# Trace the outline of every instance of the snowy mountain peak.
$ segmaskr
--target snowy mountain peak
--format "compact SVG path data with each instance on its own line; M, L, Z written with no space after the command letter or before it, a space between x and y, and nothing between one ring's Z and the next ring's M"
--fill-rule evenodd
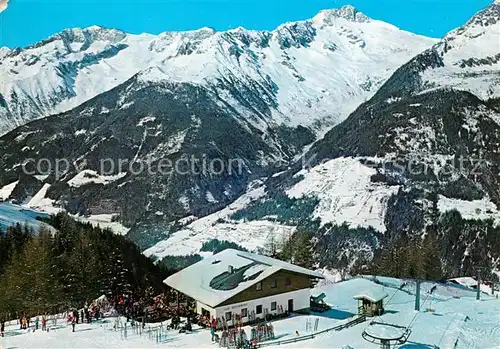
M485 101L500 97L500 4L496 3L475 14L469 21L460 27L453 30L431 48L416 56L407 64L399 69L399 73L404 74L407 82L404 89L396 82L402 80L402 75L394 76L382 88L381 92L388 93L389 89L392 97L408 94L418 94L440 89L451 89L470 92Z
M492 25L498 23L500 20L500 1L496 1L486 8L475 15L468 23L474 22L476 23L480 23L484 26Z
M29 45L23 49L19 48L14 49L11 54L18 54L18 53L31 51L33 53L38 53L39 55L50 54L57 54L51 51L60 51L57 42L62 42L62 47L67 53L77 51L85 51L95 42L103 42L106 44L116 44L123 40L127 37L127 33L120 30L105 28L97 26L92 26L85 28L73 28L65 29L39 42Z
M500 10L500 3L495 3L474 15L466 24L452 31L445 36L445 39L452 40L456 37L463 36L473 39L479 36L488 31L497 33L499 32ZM496 49L498 49L498 40Z
M244 32L248 31L247 29L241 26L238 26L238 27L231 29L230 29L226 32L230 33L237 32L235 33Z
M347 5L337 9L322 10L314 17L313 21L319 24L328 26L333 24L337 18L342 18L354 22L363 23L370 22L371 18L360 12L352 5Z
M197 51L201 42L215 35L217 33L214 29L207 27L203 27L203 28L196 30L180 32L165 32L158 35L149 45L149 50L158 53L166 54L168 57L180 55L188 55Z
M8 47L0 47L0 59L1 59L8 55L11 51Z
M92 26L85 28L80 28L66 29L59 33L55 35L55 37L71 43L84 43L88 42L101 41L111 43L116 43L122 41L127 35L126 33L120 30L114 29L110 29L97 26Z
M0 135L33 119L69 110L90 99L121 84L140 72L139 82L164 80L208 85L222 94L233 107L238 108L249 100L259 100L259 114L280 124L309 126L314 123L315 130L325 129L339 121L376 90L395 69L413 56L434 44L435 40L408 33L380 21L372 21L350 5L339 9L323 11L313 19L283 24L273 31L248 30L240 27L227 31L218 32L211 28L180 32L167 32L157 35L146 34L134 35L118 30L95 26L65 30L43 41L23 49L1 50L0 74L4 79L0 85ZM338 111L337 105L346 105L346 110Z

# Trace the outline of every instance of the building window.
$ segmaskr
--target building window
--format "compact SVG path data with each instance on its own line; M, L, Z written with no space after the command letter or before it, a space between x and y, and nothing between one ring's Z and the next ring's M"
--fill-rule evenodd
M275 311L277 308L277 302L271 302L271 311Z
M225 315L225 319L226 321L230 321L232 316L232 313L230 312L226 312Z
M262 282L258 282L256 285L256 290L258 291L262 290Z
M285 284L286 286L290 286L292 285L292 281L290 277L287 277L285 280Z
M247 308L243 308L241 311L241 315L242 319L243 317L247 317L248 316L247 312Z
M271 288L276 288L277 286L277 279L272 279L271 284Z
M262 314L262 305L257 305L256 308L256 314Z

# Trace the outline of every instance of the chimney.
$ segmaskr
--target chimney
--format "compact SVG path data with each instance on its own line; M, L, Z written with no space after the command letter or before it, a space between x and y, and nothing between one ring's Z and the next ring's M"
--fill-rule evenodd
M232 265L229 265L228 268L228 273L231 274L232 274L234 269Z

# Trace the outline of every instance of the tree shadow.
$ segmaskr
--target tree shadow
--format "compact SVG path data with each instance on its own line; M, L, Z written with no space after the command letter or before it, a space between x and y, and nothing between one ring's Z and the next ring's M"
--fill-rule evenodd
M26 330L13 330L15 331L11 331L5 332L4 337L13 337L25 334L25 333L29 333L24 331Z
M157 342L159 343L163 343L161 344L168 343L178 341L179 341L179 339L174 337L168 337L163 339L159 341Z
M397 310L384 309L384 314L396 314L400 312Z
M273 340L277 340L287 336L289 336L292 334L290 333L285 333L283 334L282 334L275 336Z

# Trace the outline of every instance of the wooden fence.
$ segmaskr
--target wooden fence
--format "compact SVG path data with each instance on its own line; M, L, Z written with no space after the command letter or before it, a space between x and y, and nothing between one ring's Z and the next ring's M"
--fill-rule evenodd
M312 339L319 335L332 331L339 331L349 327L351 327L366 321L366 316L362 315L363 316L357 316L351 320L344 324L341 324L321 331L311 334L282 340L265 342L256 344L258 348L263 347L274 345L281 345L299 342Z

